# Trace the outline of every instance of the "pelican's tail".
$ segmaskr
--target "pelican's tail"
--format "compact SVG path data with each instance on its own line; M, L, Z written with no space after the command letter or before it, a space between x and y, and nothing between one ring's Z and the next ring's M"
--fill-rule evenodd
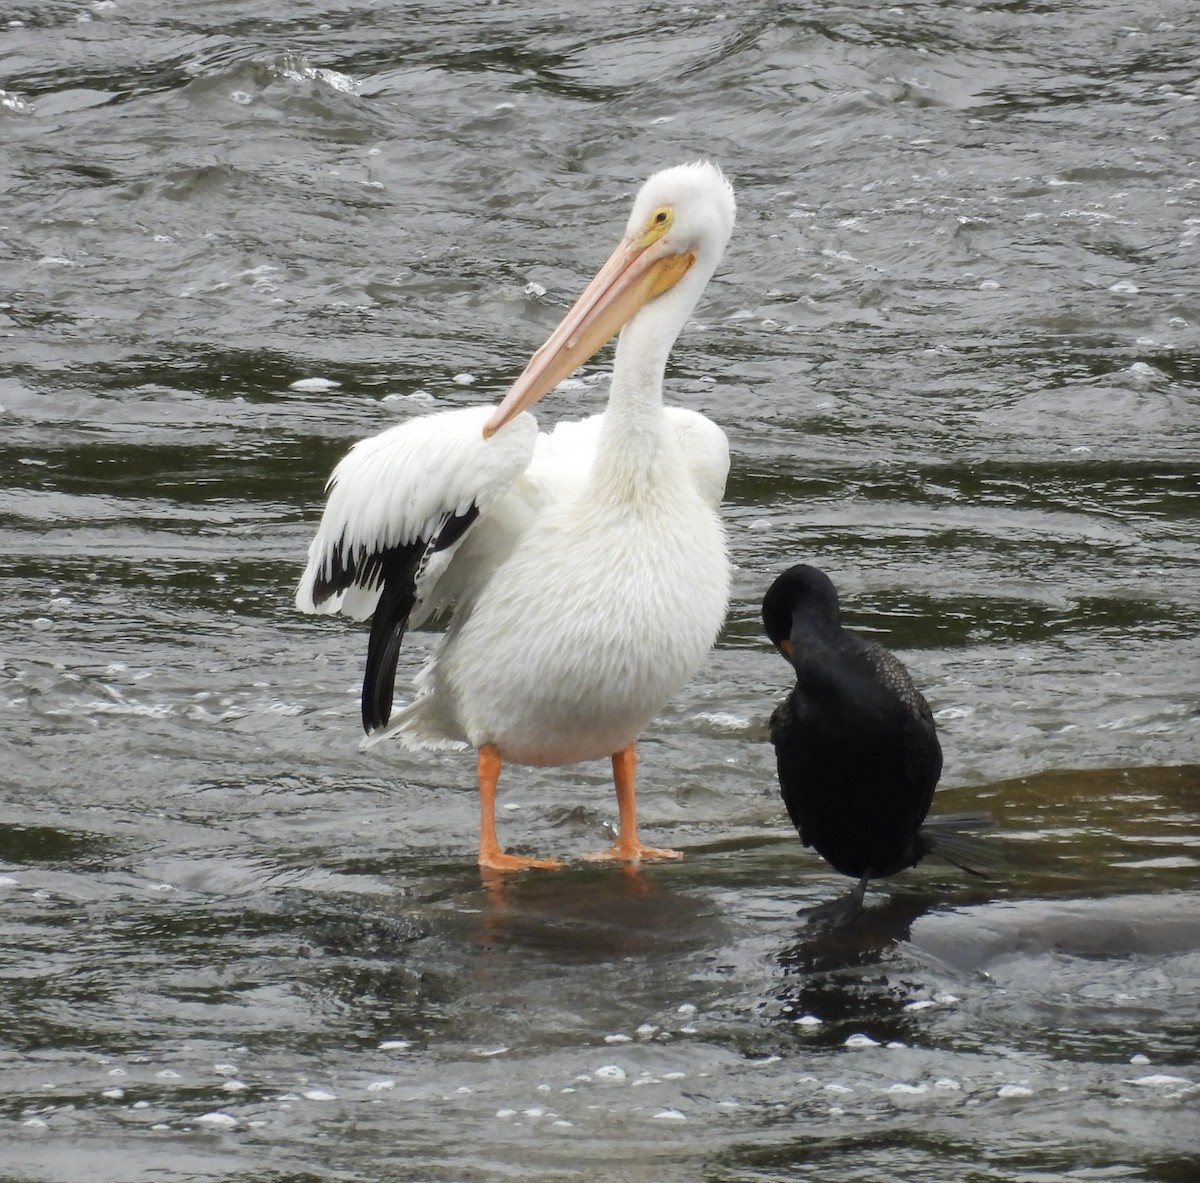
M359 748L367 749L394 735L399 739L403 747L409 750L463 750L469 745L453 720L440 710L437 696L431 693L421 694L411 703L393 712L385 725L375 729L363 738Z

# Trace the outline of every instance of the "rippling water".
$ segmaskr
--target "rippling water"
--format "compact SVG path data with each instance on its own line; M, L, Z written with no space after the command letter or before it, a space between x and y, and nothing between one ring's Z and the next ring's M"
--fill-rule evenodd
M1200 95L1190 3L993 4L387 5L42 0L6 7L0 61L0 427L0 1176L16 1180L713 1180L1194 1180L1200 1169L1198 591ZM496 399L611 247L638 182L656 168L704 154L735 179L740 217L729 255L674 355L668 394L721 422L734 450L726 519L738 568L729 623L704 674L668 707L643 744L641 800L646 839L684 848L686 861L633 874L589 867L481 884L470 758L358 749L356 697L366 637L347 623L297 617L290 600L329 469L351 441L415 413ZM808 933L795 913L846 886L795 840L779 805L765 725L789 672L761 638L757 604L772 575L801 557L825 567L842 589L849 621L901 652L937 713L947 761L938 809L988 808L1007 862L986 885L930 865L875 890L863 923L836 935ZM502 836L518 848L565 854L595 848L615 814L605 767L513 771L500 810ZM605 354L540 408L544 421L601 406ZM402 653L402 689L434 639L418 633Z

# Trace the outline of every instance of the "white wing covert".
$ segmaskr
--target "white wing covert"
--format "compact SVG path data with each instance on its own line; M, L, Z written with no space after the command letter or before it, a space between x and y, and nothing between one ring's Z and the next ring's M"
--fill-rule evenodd
M391 709L395 671L400 642L415 608L427 598L470 527L518 481L532 459L538 429L532 416L524 413L486 441L481 434L491 407L460 409L413 419L356 444L337 466L327 486L328 500L296 593L296 607L307 613L343 612L359 620L374 614L363 691L363 724L368 733L386 723Z
M689 472L696 487L714 508L718 507L723 499L730 463L728 442L723 430L701 413L680 407L665 407L664 412L668 424L675 432L684 452Z

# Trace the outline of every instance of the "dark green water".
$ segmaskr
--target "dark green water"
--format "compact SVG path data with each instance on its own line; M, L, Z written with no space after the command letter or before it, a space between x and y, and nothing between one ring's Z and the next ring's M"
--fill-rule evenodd
M1200 190L1194 14L1188 4L805 5L295 4L44 1L0 11L0 1094L0 1179L107 1183L568 1180L1044 1183L1100 1179L1184 1183L1200 1176L1200 783L1197 494L1200 487ZM722 424L734 453L725 516L737 569L728 626L704 673L668 707L642 745L640 798L646 840L684 849L685 861L636 874L586 867L486 884L473 864L477 811L469 756L357 749L362 630L296 615L290 602L330 468L351 442L414 413L496 399L614 243L633 189L655 168L700 155L717 159L737 184L740 219L726 260L672 360L668 395ZM766 726L789 671L762 639L757 604L774 573L803 558L831 572L851 622L901 652L937 714L947 765L937 810L989 809L1007 861L989 884L925 866L877 890L861 924L835 935L808 933L795 913L847 886L796 841L779 806ZM597 847L616 815L606 767L513 771L505 780L500 832L515 848L567 856ZM601 407L606 353L539 409L544 422ZM434 639L417 633L401 653L400 696Z

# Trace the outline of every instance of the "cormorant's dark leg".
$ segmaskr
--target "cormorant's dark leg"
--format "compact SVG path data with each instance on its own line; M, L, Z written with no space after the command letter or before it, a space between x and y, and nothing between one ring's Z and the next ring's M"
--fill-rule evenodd
M811 925L830 928L842 927L852 921L862 912L866 888L873 874L868 869L853 889L844 895L810 909L802 909L799 914Z

